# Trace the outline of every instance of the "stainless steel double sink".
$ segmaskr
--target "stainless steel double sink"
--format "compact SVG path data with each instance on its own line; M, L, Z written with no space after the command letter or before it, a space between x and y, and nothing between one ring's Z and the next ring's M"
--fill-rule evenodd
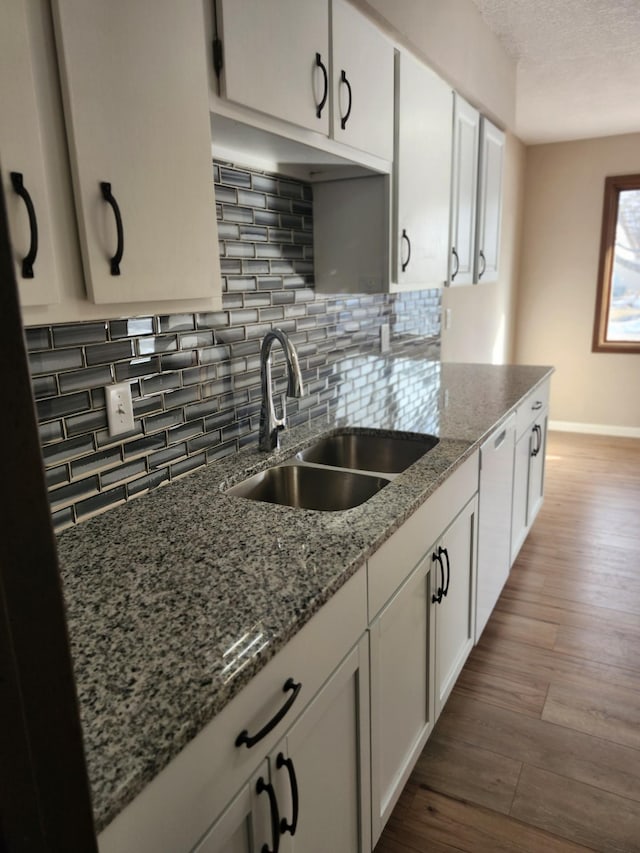
M259 501L300 508L324 511L339 511L352 508L366 501L386 486L398 475L435 446L440 439L431 435L401 435L352 429L337 432L323 438L284 462L252 476L226 490L227 494Z

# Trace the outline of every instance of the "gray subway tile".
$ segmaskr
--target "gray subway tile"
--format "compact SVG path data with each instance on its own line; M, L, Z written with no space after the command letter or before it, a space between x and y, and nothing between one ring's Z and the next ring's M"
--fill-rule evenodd
M101 323L79 323L68 325L60 325L52 327L53 339L54 347L62 347L77 346L91 344L102 343L107 341L107 324L103 322Z

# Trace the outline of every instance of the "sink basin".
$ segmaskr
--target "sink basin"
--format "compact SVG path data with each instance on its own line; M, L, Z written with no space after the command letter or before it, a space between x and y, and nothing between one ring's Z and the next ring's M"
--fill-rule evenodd
M299 460L336 467L395 474L403 471L437 444L440 440L434 436L394 436L356 432L333 434L297 454Z
M349 509L363 503L387 485L390 481L381 477L351 472L293 464L273 467L257 474L226 490L228 494L265 502L300 508L327 511L337 511Z

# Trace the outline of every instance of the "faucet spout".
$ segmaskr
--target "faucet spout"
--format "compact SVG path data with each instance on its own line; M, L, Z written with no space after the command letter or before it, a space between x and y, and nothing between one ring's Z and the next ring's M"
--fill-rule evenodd
M279 447L279 434L286 426L286 407L284 394L282 400L282 417L277 419L273 399L273 389L271 373L271 353L274 342L279 341L285 355L288 378L287 395L291 397L301 397L304 393L303 381L295 348L285 333L281 330L276 328L266 333L262 343L260 358L262 401L260 416L259 439L259 449L270 451Z

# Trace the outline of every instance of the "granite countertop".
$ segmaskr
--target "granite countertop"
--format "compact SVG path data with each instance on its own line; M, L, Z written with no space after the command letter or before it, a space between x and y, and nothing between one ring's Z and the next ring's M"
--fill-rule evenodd
M58 549L97 831L101 831L255 674L482 441L531 389L553 372L550 367L436 364L425 359L389 356L360 356L386 360L396 388L409 388L408 393L390 395L379 409L350 416L348 404L324 420L285 432L281 450L267 455L253 446L58 535ZM224 488L297 452L318 436L344 426L435 433L441 440L433 449L364 504L343 512L317 512L267 504L224 494ZM258 624L266 636L259 653L229 659L228 651L241 637L250 636ZM428 391L434 401L429 413L419 404Z

